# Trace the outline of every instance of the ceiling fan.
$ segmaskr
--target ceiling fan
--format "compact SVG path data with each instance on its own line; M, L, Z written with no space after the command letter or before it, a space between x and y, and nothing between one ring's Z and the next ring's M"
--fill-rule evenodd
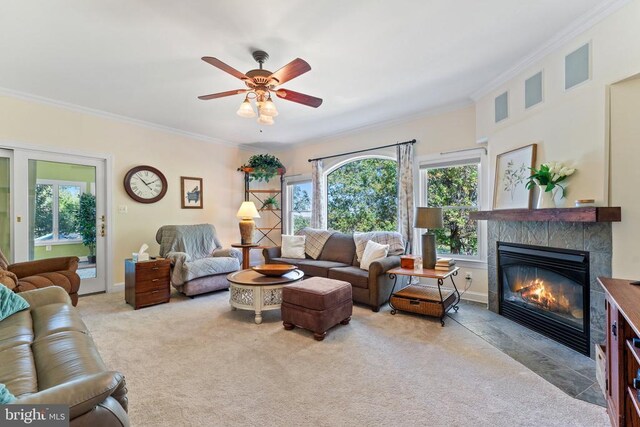
M259 69L253 69L244 74L216 58L204 56L202 60L222 70L243 81L248 89L240 89L201 96L197 97L202 100L207 100L240 94L246 94L245 99L236 113L242 117L251 118L257 116L251 104L250 99L254 99L258 108L258 123L269 125L274 123L273 118L279 114L271 98L271 93L275 93L278 98L317 108L323 103L322 99L290 90L277 87L311 70L310 65L302 59L298 58L292 61L275 72L262 69L269 56L265 51L257 50L252 53L253 58L259 63Z

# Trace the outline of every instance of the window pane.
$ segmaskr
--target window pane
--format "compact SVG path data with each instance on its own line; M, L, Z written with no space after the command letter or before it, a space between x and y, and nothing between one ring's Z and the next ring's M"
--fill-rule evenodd
M58 195L59 199L58 208L58 240L77 240L81 238L78 232L78 221L79 205L81 190L80 186L68 185L60 185L58 188Z
M327 178L327 218L328 228L347 233L357 231L365 232L374 230L385 231L397 231L397 184L396 180L397 170L395 161L385 159L369 158L348 163L330 173Z
M289 197L291 198L289 201L289 217L288 232L294 234L303 228L310 226L311 214L311 181L289 184Z
M466 165L427 169L427 195L428 207L467 206L477 206L478 167L476 164Z
M53 186L48 184L36 184L35 207L35 215L34 238L37 241L46 241L53 240Z
M470 164L428 169L426 170L427 194L427 207L442 207L444 227L434 231L437 237L437 253L442 254L478 256L477 222L468 220L469 212L477 210L478 178L479 164Z
M447 254L476 256L478 252L477 221L469 221L469 213L478 209L443 209L444 229L434 230L437 240L437 254Z

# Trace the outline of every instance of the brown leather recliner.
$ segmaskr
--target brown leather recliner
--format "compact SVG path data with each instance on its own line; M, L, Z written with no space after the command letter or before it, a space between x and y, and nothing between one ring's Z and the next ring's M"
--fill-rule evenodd
M123 374L109 369L102 359L88 329L77 310L71 306L68 294L58 286L50 287L25 292L20 295L29 303L30 307L0 321L0 380L16 398L12 403L20 405L45 404L61 404L69 406L70 426L75 427L117 426L129 427L127 388Z
M68 293L71 298L73 306L76 306L78 301L78 292L81 280L79 276L76 272L78 267L79 257L62 257L39 260L9 264L4 254L0 250L0 281L15 292L20 292L54 286L58 286L64 289Z

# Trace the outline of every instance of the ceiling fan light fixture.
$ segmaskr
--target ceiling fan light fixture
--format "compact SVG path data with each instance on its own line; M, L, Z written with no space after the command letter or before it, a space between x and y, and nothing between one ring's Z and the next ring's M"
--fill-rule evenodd
M276 117L278 114L278 112L275 105L271 99L270 95L269 97L260 107L260 114L265 116L272 117Z
M237 111L237 115L247 118L252 118L256 116L256 114L247 97L245 99L241 104L238 110Z
M270 116L266 116L262 114L258 117L257 121L259 124L266 125L273 125L274 123L273 117Z

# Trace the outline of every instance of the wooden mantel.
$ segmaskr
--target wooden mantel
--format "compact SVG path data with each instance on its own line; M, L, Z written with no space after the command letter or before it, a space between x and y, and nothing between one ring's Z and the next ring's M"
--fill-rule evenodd
M471 212L469 216L471 220L512 221L547 221L570 222L621 222L621 207L581 207L579 208L563 208L541 209L511 209Z

